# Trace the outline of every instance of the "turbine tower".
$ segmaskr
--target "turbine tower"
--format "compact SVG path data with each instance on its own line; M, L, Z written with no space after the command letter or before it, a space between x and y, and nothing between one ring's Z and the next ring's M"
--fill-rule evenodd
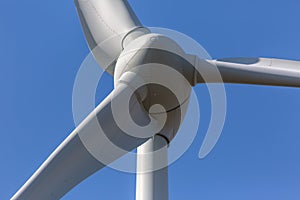
M192 86L203 83L230 83L286 86L293 87L300 87L300 62L284 60L263 58L234 58L214 60L206 60L186 53L178 43L167 36L153 33L141 23L126 0L75 0L78 13L87 42L96 60L103 69L114 77L114 89L89 115L58 147L12 198L12 200L54 200L62 198L65 194L82 181L91 175L138 147L136 200L168 200L168 159L167 150L181 125L188 107ZM206 135L201 151L202 156L207 155L217 142L218 136Z

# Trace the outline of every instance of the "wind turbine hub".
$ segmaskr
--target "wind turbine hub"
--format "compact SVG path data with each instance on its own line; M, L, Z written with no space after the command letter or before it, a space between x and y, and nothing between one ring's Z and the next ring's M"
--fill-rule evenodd
M185 53L177 43L168 37L158 34L146 34L130 42L124 49L116 63L114 78L116 87L121 83L125 83L134 89L135 93L145 109L153 117L158 120L163 120L164 116L168 116L164 127L159 134L163 135L170 141L174 138L184 117L189 100L191 91L191 85L186 76L187 68L186 70L187 62L185 59Z

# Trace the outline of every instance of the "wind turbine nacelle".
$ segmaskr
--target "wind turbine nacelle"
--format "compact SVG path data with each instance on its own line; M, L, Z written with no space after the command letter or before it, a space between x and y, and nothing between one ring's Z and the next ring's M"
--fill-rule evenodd
M191 67L186 67L188 62L185 59L185 53L177 43L171 39L165 36L157 34L147 34L137 38L129 43L124 49L117 61L114 74L115 86L116 88L121 83L125 83L134 89L135 93L145 109L153 117L159 120L164 116L168 116L164 128L158 133L165 136L170 141L174 138L184 118L188 105L191 92L191 84L185 74L191 74Z

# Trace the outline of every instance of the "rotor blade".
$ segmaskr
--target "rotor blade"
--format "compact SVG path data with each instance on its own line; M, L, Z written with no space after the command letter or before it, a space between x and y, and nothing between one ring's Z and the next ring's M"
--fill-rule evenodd
M113 74L113 67L114 63L119 56L126 42L128 42L133 39L150 31L142 27L142 25L126 0L75 0L75 2L83 30L88 44L100 66L102 67L111 74Z
M223 59L210 61L206 61L206 63L211 65L216 66L222 77L224 83L254 84L257 85L283 86L296 87L300 87L300 62L298 61L283 60L279 59L261 58L230 58L228 59ZM197 76L197 82L199 83L203 82L202 76ZM211 79L211 82L214 82L214 79ZM205 63L203 61L199 63Z
M130 151L144 143L148 138L135 137L127 134L119 128L114 116L112 104L116 100L117 106L116 110L119 110L118 106L124 106L124 104L119 105L119 101L125 101L124 96L128 97L129 87L124 84L116 89L81 123L49 157L16 194L12 198L12 200L54 200L59 199L76 185L92 174L120 157ZM134 94L132 96L129 103L129 118L134 119L136 123L145 125L149 123L149 116L140 105ZM128 119L123 119L123 125L130 126ZM153 126L148 129L154 132L156 127ZM143 132L138 133L142 134Z
M193 63L196 70L196 77L194 83L228 83L249 84L262 85L279 86L300 87L300 62L296 61L285 60L264 58L234 58L215 60L205 60L197 58L193 55L188 57ZM220 136L221 131L212 132L206 135L200 150L199 155L200 158L204 158L209 154L216 144Z

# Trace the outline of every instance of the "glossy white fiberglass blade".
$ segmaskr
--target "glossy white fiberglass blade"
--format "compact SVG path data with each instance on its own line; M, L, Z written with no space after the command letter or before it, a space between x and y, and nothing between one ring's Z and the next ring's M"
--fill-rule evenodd
M216 66L220 73L222 77L224 83L228 83L249 84L279 86L300 87L300 61L295 61L278 59L266 58L230 58L226 59L222 59L210 61L211 60L205 61L209 64ZM197 82L201 82L201 77L199 77Z
M123 101L124 96L128 95L130 88L123 85L116 89L66 138L32 176L11 199L14 200L55 200L59 199L70 190L86 178L92 174L145 142L149 138L139 138L128 134L121 130L115 121L112 106L114 100L119 101ZM133 118L140 124L145 124L149 123L149 115L142 109L134 94L128 106L130 116L127 118ZM123 119L122 124L130 127L129 120Z
M75 0L75 2L82 27L84 33L88 44L100 66L113 75L113 67L114 63L122 51L126 41L147 33L149 31L141 26L142 25L126 0Z
M264 58L228 58L230 59L208 60L198 60L196 67L199 70L206 73L206 80L203 79L201 75L197 75L197 83L202 83L206 82L215 83L228 83L247 84L264 85L277 86L300 87L300 62L287 60ZM218 134L208 134L205 138L200 150L199 155L200 158L204 158L213 148L217 142L220 136L221 132ZM215 72L212 68L213 68L220 72L222 79L223 80L219 79Z

